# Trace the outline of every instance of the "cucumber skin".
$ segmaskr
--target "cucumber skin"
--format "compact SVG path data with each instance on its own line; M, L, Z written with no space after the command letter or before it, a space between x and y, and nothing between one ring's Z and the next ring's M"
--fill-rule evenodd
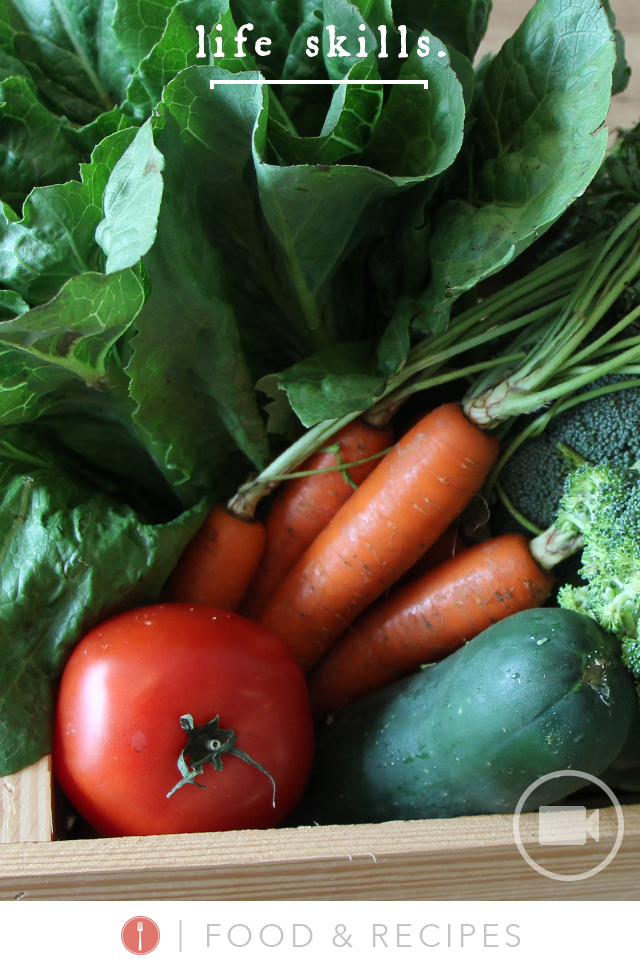
M588 617L560 608L531 609L500 621L440 663L340 709L319 736L315 763L302 817L319 824L358 823L513 812L523 791L538 778L556 770L577 769L598 776L613 760L626 740L638 700L631 677L620 661L620 643ZM557 801L584 785L577 777L566 777L547 782L535 790L523 808L529 810Z

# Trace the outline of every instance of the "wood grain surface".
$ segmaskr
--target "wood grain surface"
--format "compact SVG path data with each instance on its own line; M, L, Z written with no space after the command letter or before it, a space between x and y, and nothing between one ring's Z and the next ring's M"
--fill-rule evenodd
M563 883L539 875L522 858L514 843L512 815L502 815L344 827L321 827L211 834L55 842L48 844L16 844L0 846L0 899L29 900L185 899L198 900L533 900L537 899L640 900L640 807L625 807L625 837L616 858L599 874L586 880ZM615 812L611 808L601 811L600 840L576 847L539 847L537 813L521 817L521 838L535 860L549 870L574 875L598 864L612 847L616 832Z
M0 844L28 841L51 841L53 833L51 756L45 756L38 762L17 773L0 777Z

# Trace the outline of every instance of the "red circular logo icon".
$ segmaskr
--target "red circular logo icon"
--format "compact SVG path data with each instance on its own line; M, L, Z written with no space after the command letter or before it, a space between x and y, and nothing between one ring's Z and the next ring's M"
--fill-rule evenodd
M138 916L127 921L122 928L121 935L122 942L126 949L132 953L140 955L149 953L155 949L160 939L160 931L156 923L148 917Z

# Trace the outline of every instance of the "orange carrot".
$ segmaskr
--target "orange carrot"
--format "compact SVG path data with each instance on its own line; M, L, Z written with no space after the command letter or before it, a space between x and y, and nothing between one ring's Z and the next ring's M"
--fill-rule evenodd
M530 553L526 539L520 535L505 535L475 545L437 567L419 579L403 585L393 594L373 605L333 646L309 676L309 690L315 717L322 718L345 704L394 681L425 663L437 661L458 648L497 621L523 610L543 605L553 587L553 576L542 571Z
M200 604L232 611L237 610L260 560L264 549L265 537L264 525L258 521L245 521L231 513L224 504L218 504L212 510L198 532L186 547L168 583L168 593L173 600L187 603Z
M404 584L406 582L423 576L429 571L455 556L468 547L457 522L447 528L438 540L434 544L420 559L401 579L400 583Z
M370 604L416 562L458 516L481 485L498 454L498 441L475 427L465 418L459 405L447 404L430 413L408 432L346 502L289 573L263 611L260 620L289 644L304 671L309 671L333 641Z
M281 582L304 552L353 492L354 487L342 473L336 471L288 481L282 486L266 520L266 544L263 557L239 611L247 617L257 618ZM382 452L394 443L391 429L376 429L357 418L327 442L327 446L339 445L339 450L317 452L300 467L301 471L334 467L339 463L352 463ZM379 458L348 469L349 477L358 487L381 460Z

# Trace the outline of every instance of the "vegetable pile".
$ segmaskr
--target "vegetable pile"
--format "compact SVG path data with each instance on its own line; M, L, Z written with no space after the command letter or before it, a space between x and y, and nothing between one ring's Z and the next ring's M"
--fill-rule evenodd
M501 51L472 66L490 14L489 0L395 1L116 0L79 7L70 0L0 0L0 774L14 772L51 750L55 684L74 646L164 599L198 606L210 618L240 612L239 641L260 623L291 649L305 675L315 716L323 717L377 688L389 693L353 703L375 708L393 697L402 710L414 688L383 687L424 665L438 664L409 683L451 705L446 674L475 657L488 694L477 724L502 696L487 667L501 631L556 624L558 608L542 608L553 586L549 561L585 545L589 594L563 592L552 648L532 652L531 667L558 664L563 673L547 727L549 739L586 719L585 745L533 749L522 766L502 766L510 781L497 802L421 803L421 814L504 809L536 776L577 760L590 773L606 769L627 736L636 705L616 637L626 639L624 658L640 677L628 639L637 639L635 604L609 624L599 593L611 567L601 548L636 551L602 530L601 511L567 539L566 518L576 472L562 500L565 519L554 523L566 472L559 452L554 479L519 472L543 437L573 448L572 463L610 460L612 481L634 479L635 454L609 442L597 455L566 439L562 416L634 398L639 379L640 134L628 133L606 157L609 97L623 90L630 74L608 0L539 0ZM247 744L219 711L193 713L177 692L167 741L205 725L230 733L178 764L186 784L170 790L179 752L154 783L158 827L191 829L164 805L197 806L199 777L249 759L234 776L267 799L270 751ZM153 832L153 822L122 822L90 765L88 789L62 744L58 733L59 774L77 805L104 832ZM195 828L274 825L299 799L310 767L303 752L274 817L269 803L235 819L209 817ZM482 494L494 532L505 509L512 526L465 549L463 525L475 496ZM511 700L514 732L532 707L550 705L543 693ZM632 529L635 479L613 516L622 532ZM360 745L383 745L375 729L354 740L350 760ZM383 812L402 816L419 810L390 799ZM301 725L309 723L308 703L293 690ZM636 568L624 566L620 587L633 587ZM192 659L183 681L200 683L198 664ZM552 531L529 545L521 529ZM577 678L575 709L564 706Z

